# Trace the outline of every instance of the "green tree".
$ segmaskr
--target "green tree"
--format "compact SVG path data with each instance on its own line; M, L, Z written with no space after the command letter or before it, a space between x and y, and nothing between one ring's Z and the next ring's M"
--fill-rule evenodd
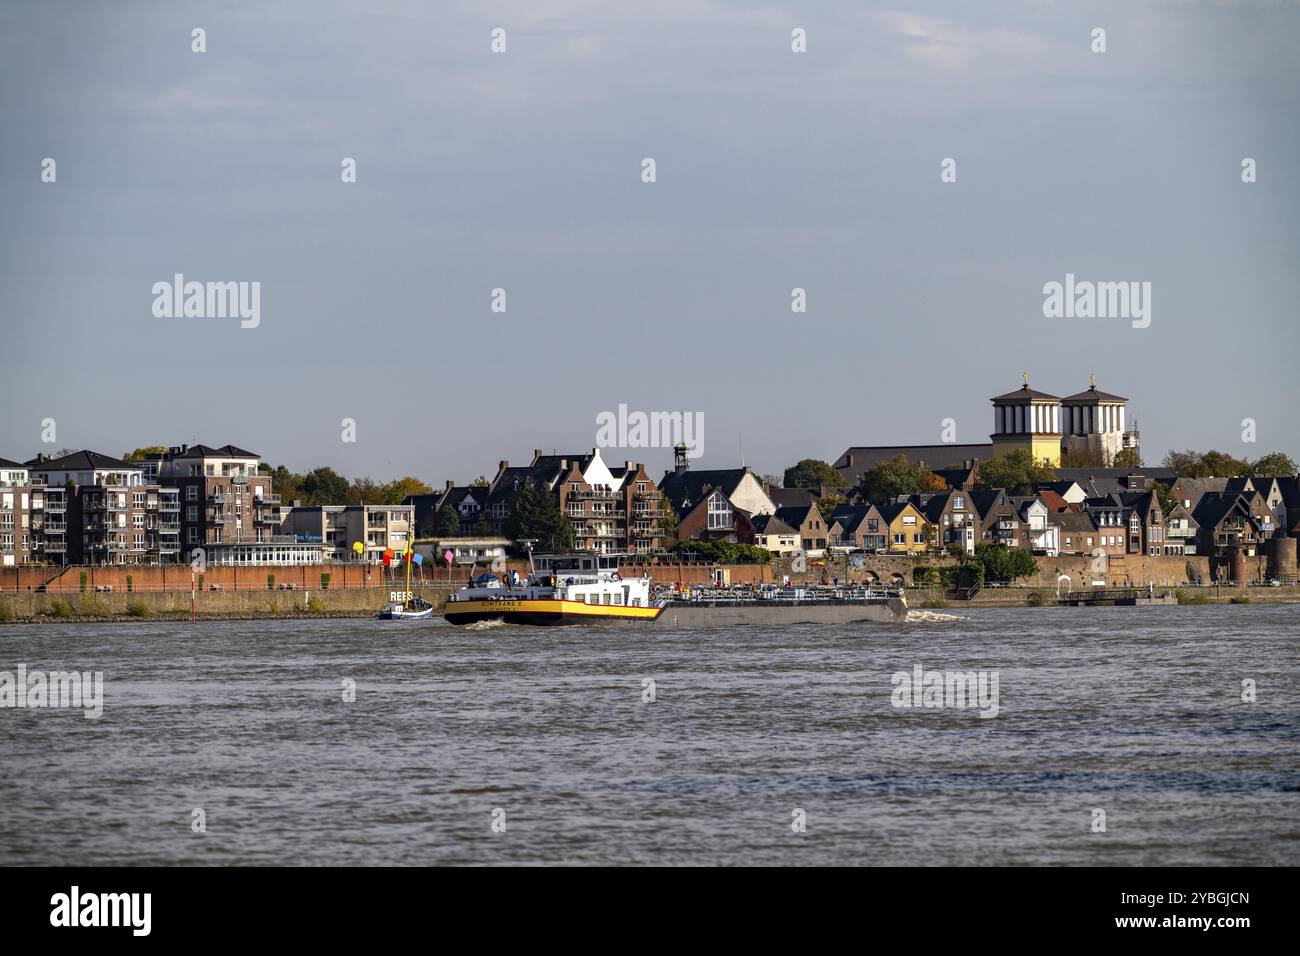
M513 514L507 526L508 535L514 540L535 539L535 548L543 552L560 552L572 550L574 546L574 536L571 522L561 511L557 500L548 494L541 492L532 480L524 482L516 494Z
M285 466L280 465L273 468L264 464L262 468L263 472L272 478L274 491L281 496L281 500L287 505L304 496L301 487L303 476L290 472Z
M829 494L815 500L816 505L823 519L823 522L829 524L831 516L837 508L847 503L847 496L836 494Z
M783 478L783 486L787 488L800 488L841 487L849 485L847 480L826 462L818 459L806 458L785 470Z
M1018 548L1011 548L1001 543L982 543L976 545L975 559L984 566L984 580L1009 582L1021 577L1033 576L1037 571L1037 564L1032 554Z
M977 487L984 490L1004 489L1010 494L1025 494L1037 483L1049 482L1055 479L1054 469L1037 460L1025 449L1015 449L1010 452L993 458L980 464Z
M1066 468L1097 468L1105 466L1104 456L1100 448L1085 448L1079 449L1063 450L1059 467Z
M1112 462L1112 466L1117 468L1136 469L1143 467L1143 463L1139 447L1125 448L1116 453Z
M1295 476L1298 470L1296 462L1286 454L1279 452L1275 452L1265 455L1254 461L1251 466L1251 474L1270 477L1286 477Z
M166 446L158 445L144 446L136 449L123 455L123 461L144 461L149 454L161 454L167 451Z
M676 540L678 533L678 517L673 507L667 497L662 497L660 503L660 512L659 523L663 533L663 540L668 541Z
M927 469L923 464L911 461L906 455L900 454L894 458L880 463L863 473L859 485L863 497L869 502L880 503L904 495L918 494L927 491L937 491L947 487L943 479Z
M455 536L459 534L460 526L458 510L449 504L442 508L436 513L432 529L435 536L442 537Z
M344 500L329 503L352 505L366 504L372 505L393 503L382 499L381 489L383 487L368 477L354 478L350 483Z
M1171 451L1166 455L1162 463L1167 468L1171 469L1180 477L1200 478L1209 477L1235 477L1248 475L1252 472L1250 463L1226 453L1215 450L1200 453L1189 449L1181 452Z
M350 487L348 480L327 466L321 466L302 476L299 488L305 504L316 506L344 503L349 493Z

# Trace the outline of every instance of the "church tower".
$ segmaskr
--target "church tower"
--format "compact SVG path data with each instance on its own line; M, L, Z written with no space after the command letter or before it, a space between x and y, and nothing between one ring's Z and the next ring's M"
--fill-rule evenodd
M1090 388L1061 400L1063 419L1063 449L1073 451L1100 451L1104 465L1109 467L1118 453L1126 447L1126 399L1097 389L1095 375L1092 375ZM1136 432L1128 442L1136 444Z
M1025 373L1024 384L1020 389L991 399L994 407L994 431L991 435L994 457L1016 449L1024 449L1037 461L1055 467L1059 467L1061 450L1061 400L1055 396L1034 390L1029 387L1029 375Z

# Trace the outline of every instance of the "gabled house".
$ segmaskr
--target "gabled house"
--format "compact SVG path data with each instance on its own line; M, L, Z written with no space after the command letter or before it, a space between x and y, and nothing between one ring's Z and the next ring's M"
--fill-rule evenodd
M909 500L922 511L929 526L930 547L935 550L944 550L953 545L957 545L968 554L972 554L980 534L979 527L980 521L972 500L972 492L958 488L950 488L950 490L926 495L913 495Z
M1036 495L1011 498L1020 520L1020 548L1054 557L1060 553L1059 528L1048 520L1051 513L1045 503Z
M843 547L868 551L883 551L887 549L889 540L888 524L876 506L869 504L857 505L847 505L837 509L832 516L828 529L828 542L831 547Z
M826 523L818 508L815 504L810 503L806 505L778 508L775 514L781 521L798 531L801 539L801 548L811 556L819 557L825 553L828 533Z
M1163 549L1164 555L1197 555L1198 525L1190 510L1185 507L1181 501L1175 501L1165 516L1165 539Z
M1063 555L1083 555L1092 554L1097 550L1098 530L1092 516L1085 512L1067 510L1059 512L1048 512L1047 519L1049 524L1057 529L1059 553Z
M1226 491L1228 479L1224 478L1194 478L1178 477L1170 487L1169 497L1171 502L1178 502L1191 512L1195 512L1203 496L1208 493L1221 494Z
M1001 543L1011 547L1019 547L1020 537L1020 521L1018 513L1004 490L1000 489L973 491L971 497L979 519L980 537L983 543Z
M1192 513L1198 525L1198 553L1206 555L1220 555L1226 548L1243 547L1247 556L1254 556L1264 540L1271 535L1276 526L1262 496L1255 492L1247 494L1209 493L1203 495L1198 506Z
M929 546L930 532L924 513L910 501L905 499L883 504L878 507L879 512L888 529L888 549L892 552L909 553L913 554L925 552Z
M778 510L758 479L748 468L709 470L691 470L682 459L673 471L669 471L660 482L658 490L678 517L678 539L706 538L712 540L727 540L736 543L753 543L754 530L751 518L756 515L773 514Z
M755 543L754 515L749 511L734 506L727 494L720 488L714 488L706 493L693 505L688 505L678 518L678 540L705 540L749 544Z
M752 518L755 544L775 554L788 554L802 549L801 537L799 531L782 520L776 515L757 515Z
M1283 500L1282 505L1285 516L1282 523L1287 535L1293 537L1300 537L1300 478L1292 476L1275 479Z
M1119 494L1113 493L1108 495L1088 498L1083 504L1083 508L1092 518L1097 527L1099 546L1109 554L1141 553L1138 547L1141 541L1141 530L1140 526L1133 534L1135 545L1130 548L1130 510Z

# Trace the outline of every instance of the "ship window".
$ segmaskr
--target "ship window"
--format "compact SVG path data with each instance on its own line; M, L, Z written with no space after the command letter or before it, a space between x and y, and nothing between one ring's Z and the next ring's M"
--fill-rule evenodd
M615 605L622 605L622 595L618 594L615 594L611 597L613 598L612 603Z
M601 594L601 603L606 605L610 603L608 594Z
M587 604L594 604L598 603L596 594L592 593L587 595Z

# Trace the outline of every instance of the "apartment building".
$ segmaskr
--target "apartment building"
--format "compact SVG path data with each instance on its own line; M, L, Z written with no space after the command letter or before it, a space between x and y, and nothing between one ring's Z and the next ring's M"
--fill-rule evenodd
M146 480L142 466L88 450L51 458L40 454L25 464L32 479L30 524L33 535L33 560L78 564L146 564L181 560L178 489Z
M599 448L593 448L590 454L545 455L538 448L527 466L512 466L504 459L488 488L465 488L462 495L449 488L448 507L453 502L461 510L463 535L469 523L486 525L489 534L506 535L513 519L516 498L526 482L532 482L539 494L551 497L572 524L576 549L609 553L648 553L666 547L661 521L661 493L640 463L626 461L620 466L606 464Z
M21 463L0 457L0 566L11 566L43 560L39 555L40 528L43 518L42 496L40 486L32 486L28 469Z
M149 456L140 467L178 492L180 541L187 553L201 547L210 563L262 563L258 560L234 562L231 545L277 545L289 543L275 541L281 522L279 496L274 494L272 477L260 473L261 456L232 445L216 447L199 444L173 446L163 453ZM251 555L260 549L244 547L240 553Z
M346 561L361 560L371 564L381 564L386 550L397 555L414 543L414 506L409 504L396 505L361 505L293 506L285 512L276 542L314 548L320 551L325 560ZM359 556L354 545L359 543L362 547Z

